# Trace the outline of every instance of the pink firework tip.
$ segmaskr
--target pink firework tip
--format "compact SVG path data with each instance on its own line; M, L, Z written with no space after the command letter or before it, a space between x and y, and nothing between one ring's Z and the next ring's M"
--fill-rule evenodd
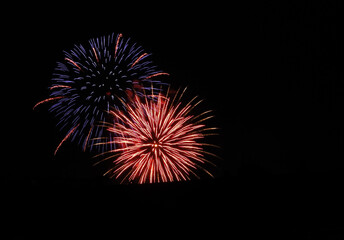
M146 183L168 182L189 180L194 176L199 178L198 173L200 170L212 176L214 176L204 168L206 163L214 164L204 158L205 154L214 155L203 150L203 146L214 146L203 142L205 136L205 132L216 128L208 128L202 123L209 118L213 116L208 116L209 110L198 115L190 115L190 111L202 101L195 102L196 96L183 107L180 101L185 89L176 101L178 91L172 100L168 95L164 96L161 94L141 97L136 96L132 101L125 104L126 111L113 110L109 112L119 121L108 128L108 131L113 132L115 136L112 141L102 144L116 144L116 149L106 153L111 155L99 162L113 158L113 166L103 175L108 175L123 182L132 182L141 184Z

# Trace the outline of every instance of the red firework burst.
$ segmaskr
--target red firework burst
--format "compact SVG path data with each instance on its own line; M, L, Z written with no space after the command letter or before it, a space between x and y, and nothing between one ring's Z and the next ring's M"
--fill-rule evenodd
M191 110L202 101L195 102L196 96L183 107L180 101L185 89L176 102L177 93L173 99L159 94L156 96L146 96L141 99L136 95L132 102L125 104L127 111L109 111L113 116L119 120L113 125L108 128L108 131L115 133L116 137L111 141L105 144L117 144L116 149L108 152L112 155L101 161L103 161L111 158L115 158L113 167L103 175L109 174L117 179L121 179L121 183L126 182L136 182L140 184L144 183L165 182L188 180L193 176L198 177L197 172L200 169L212 176L203 166L207 161L204 157L205 154L213 155L203 150L203 145L214 146L210 144L202 143L205 135L205 131L213 130L216 128L207 128L202 122L212 117L207 115L212 111L207 111L195 116L189 114Z
M132 102L125 104L127 111L109 111L119 121L108 128L108 131L115 133L116 137L110 142L105 144L117 144L116 149L108 152L112 155L101 161L103 161L111 158L115 158L113 167L103 175L109 174L122 182L135 182L140 184L144 183L167 182L189 180L193 176L198 177L197 172L200 169L212 176L203 166L207 161L203 156L209 152L204 151L203 146L212 144L201 143L205 136L204 132L216 128L207 128L202 122L213 116L208 115L211 111L204 112L196 116L190 115L190 111L202 101L195 102L196 97L183 106L180 101L185 89L176 102L177 93L172 100L167 94L167 98L161 94L146 96L142 98L135 96Z

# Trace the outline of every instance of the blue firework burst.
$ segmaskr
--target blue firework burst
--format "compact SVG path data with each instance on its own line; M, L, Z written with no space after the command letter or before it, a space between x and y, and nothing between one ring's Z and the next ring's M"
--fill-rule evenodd
M53 113L58 120L57 127L66 135L56 149L55 154L63 142L68 139L81 145L85 151L88 145L91 150L96 147L104 147L104 145L96 145L97 139L104 138L110 138L113 136L107 136L102 123L109 122L109 116L108 112L110 108L121 108L122 102L125 102L127 97L134 88L138 93L141 89L150 88L152 83L161 83L157 80L152 80L161 75L169 75L157 68L150 59L150 54L145 52L143 48L139 46L129 38L125 38L120 34L112 34L98 38L91 39L85 44L74 45L72 49L68 51L64 51L64 60L58 62L54 72L50 89L50 97L38 103L33 107L35 108L42 103L50 102L51 104L49 111Z

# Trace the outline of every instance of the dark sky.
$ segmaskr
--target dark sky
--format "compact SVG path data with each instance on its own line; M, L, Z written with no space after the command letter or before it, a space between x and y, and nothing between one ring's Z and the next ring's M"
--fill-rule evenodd
M75 187L99 189L98 193L113 200L119 193L126 203L136 203L135 198L141 198L146 205L153 207L157 205L165 209L182 209L196 214L200 208L217 218L216 213L222 213L232 221L244 232L256 225L248 223L239 217L244 213L267 214L271 217L296 220L292 225L275 226L287 235L298 234L302 236L327 234L338 222L328 223L324 218L330 218L332 212L340 212L341 204L332 204L342 186L344 166L344 114L343 40L342 35L343 25L339 23L342 7L341 1L284 1L254 1L250 3L209 4L205 2L194 5L160 3L160 5L130 4L63 5L59 3L43 6L27 6L33 9L23 14L16 12L17 20L9 29L5 42L10 44L7 60L11 86L22 101L18 102L10 99L3 101L16 102L9 109L13 114L6 115L5 128L14 128L9 141L11 151L6 158L10 170L2 169L1 175L9 188L23 186L38 192ZM80 152L67 143L61 149L57 156L53 158L53 152L61 137L55 128L55 121L44 107L36 112L32 111L33 105L48 96L47 88L56 62L62 55L62 51L70 49L74 43L83 42L90 38L106 35L114 32L130 37L152 53L154 62L171 75L169 80L177 85L186 86L206 101L206 106L214 110L215 118L213 123L219 127L220 136L212 141L222 147L216 152L223 160L218 161L217 179L165 185L134 187L114 185L101 175L101 170L91 166L89 155ZM321 231L314 224L320 221L325 230ZM320 205L320 195L324 200L323 205L332 205L333 209ZM256 229L265 229L258 224ZM305 228L304 221L310 223ZM320 209L316 214L314 208ZM256 199L253 204L250 199Z

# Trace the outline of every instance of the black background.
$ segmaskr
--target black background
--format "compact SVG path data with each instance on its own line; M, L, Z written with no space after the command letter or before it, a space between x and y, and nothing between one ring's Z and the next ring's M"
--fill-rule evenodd
M287 1L256 1L252 2L220 4L203 2L195 4L177 3L105 3L98 2L78 4L50 3L46 5L31 5L12 8L10 17L3 20L7 33L2 47L6 63L7 81L11 86L3 94L11 97L4 97L4 130L5 146L1 174L9 201L6 206L14 210L10 215L15 226L28 223L33 234L42 234L42 229L51 229L52 234L66 228L77 229L75 234L88 233L88 225L96 229L96 234L115 236L125 225L126 235L167 236L181 237L188 233L190 238L207 234L211 237L222 236L235 239L261 236L282 239L339 239L343 234L343 205L344 135L344 96L342 24L339 24L343 5L338 1ZM198 95L205 100L203 107L214 110L215 118L212 123L220 128L219 136L211 141L222 148L216 152L223 160L217 160L218 168L215 179L178 183L143 185L118 185L101 175L103 169L92 166L91 155L81 152L66 141L54 158L53 152L63 136L55 129L55 121L44 106L32 112L32 107L39 101L47 97L49 84L56 61L62 58L62 51L72 48L74 43L84 42L91 38L107 35L113 32L132 38L150 52L155 63L170 74L169 80L178 86L189 86L190 94ZM51 220L60 218L62 222L55 224Z

